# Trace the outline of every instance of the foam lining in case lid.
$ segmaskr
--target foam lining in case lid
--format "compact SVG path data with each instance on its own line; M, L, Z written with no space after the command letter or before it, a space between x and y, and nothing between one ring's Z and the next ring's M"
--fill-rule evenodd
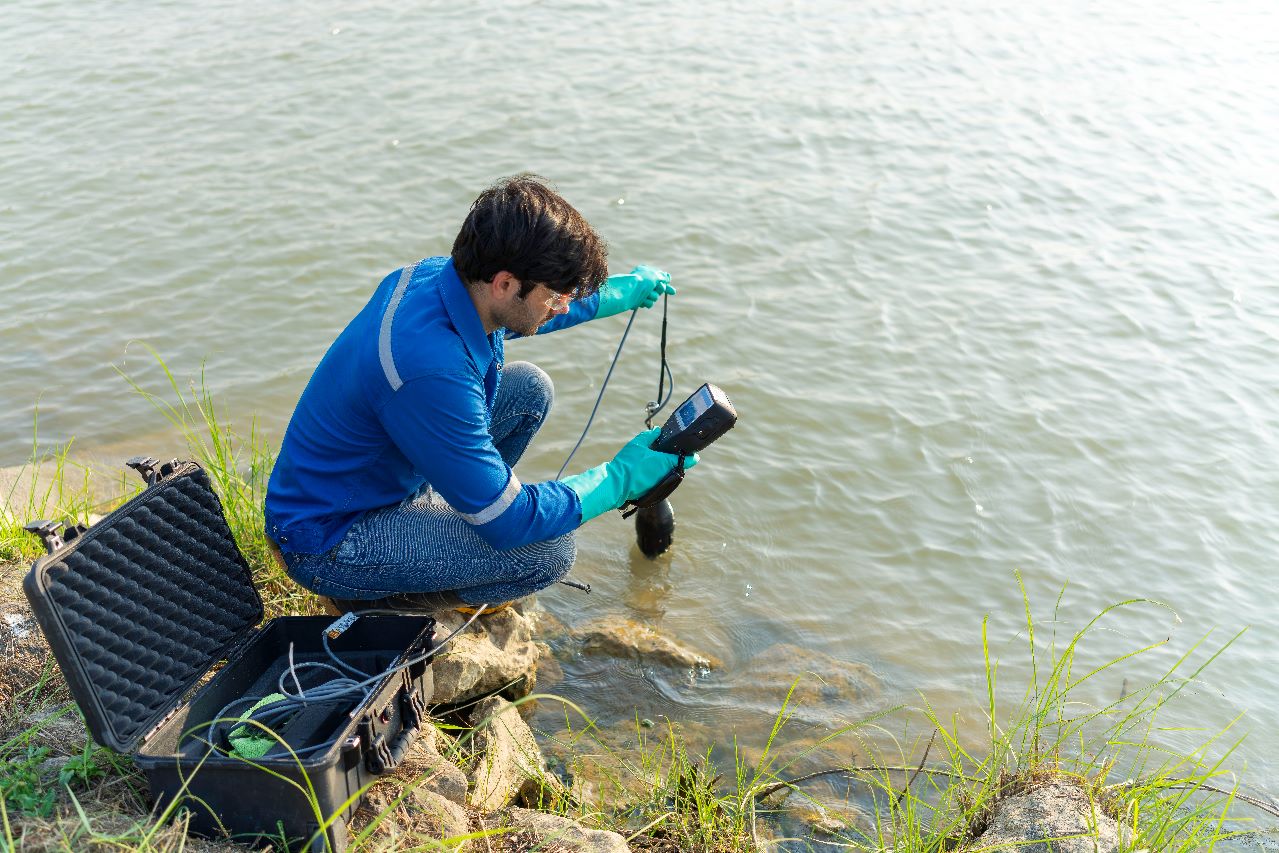
M23 582L26 594L96 742L121 752L132 752L174 710L210 667L252 634L263 615L263 604L252 582L251 572L232 535L206 473L195 462L177 463L169 473L73 540L35 563Z

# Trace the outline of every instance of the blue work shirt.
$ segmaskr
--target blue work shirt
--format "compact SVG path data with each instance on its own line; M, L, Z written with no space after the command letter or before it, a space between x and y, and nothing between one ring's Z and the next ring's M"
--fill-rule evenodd
M401 502L427 483L495 549L504 550L566 534L581 524L581 504L574 490L556 480L522 485L495 446L488 431L504 358L504 337L518 335L502 328L487 336L472 300L450 257L435 257L394 272L383 280L369 301L332 344L306 386L289 423L268 486L265 504L267 534L286 552L323 553L337 544L362 513ZM598 295L570 302L570 310L542 326L539 333L565 328L595 317Z

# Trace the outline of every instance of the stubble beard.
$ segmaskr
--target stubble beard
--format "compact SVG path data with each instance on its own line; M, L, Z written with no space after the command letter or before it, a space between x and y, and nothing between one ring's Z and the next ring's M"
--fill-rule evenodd
M521 334L525 336L531 336L536 335L539 330L555 316L555 311L550 311L546 316L532 325L530 329L521 331Z

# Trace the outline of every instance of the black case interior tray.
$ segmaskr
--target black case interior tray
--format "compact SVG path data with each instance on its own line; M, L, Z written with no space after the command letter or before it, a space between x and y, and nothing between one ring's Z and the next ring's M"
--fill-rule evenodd
M340 850L345 846L345 822L361 802L361 789L383 772L396 766L427 721L424 708L433 690L430 668L423 661L373 684L368 700L355 699L341 706L318 704L275 731L289 748L277 744L253 763L210 749L210 723L227 703L244 696L262 696L276 691L280 674L288 669L290 644L293 661L329 660L320 643L321 632L334 621L332 617L282 617L273 620L189 702L179 707L142 746L134 758L147 777L153 800L161 807L175 797L184 796L184 805L192 810L191 829L208 836L228 833L241 842L282 828L287 838L307 839L318 829L317 816L339 815L326 832L328 848ZM435 622L427 616L365 616L330 645L343 660L374 675L429 648ZM225 732L234 726L224 723L213 739L225 750ZM296 756L289 751L310 750L318 745L324 748ZM301 791L313 790L313 800Z

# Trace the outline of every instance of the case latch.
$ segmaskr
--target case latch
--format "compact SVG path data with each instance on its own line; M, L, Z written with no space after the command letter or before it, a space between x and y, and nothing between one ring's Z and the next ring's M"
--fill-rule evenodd
M61 522L45 520L36 520L24 525L24 530L40 538L48 554L52 554L69 542L73 541L87 530L86 526L72 523L68 521ZM65 525L64 529L58 530Z
M400 699L402 720L404 729L420 729L426 716L425 703L417 687L416 681L407 670L402 670L403 685L401 689Z
M179 464L178 460L174 459L169 462L161 464L156 458L148 456L137 456L127 460L126 465L136 470L148 486L152 485L173 472Z
M376 733L370 742L365 754L366 768L375 775L380 775L396 766L398 762L386 737L385 733Z

